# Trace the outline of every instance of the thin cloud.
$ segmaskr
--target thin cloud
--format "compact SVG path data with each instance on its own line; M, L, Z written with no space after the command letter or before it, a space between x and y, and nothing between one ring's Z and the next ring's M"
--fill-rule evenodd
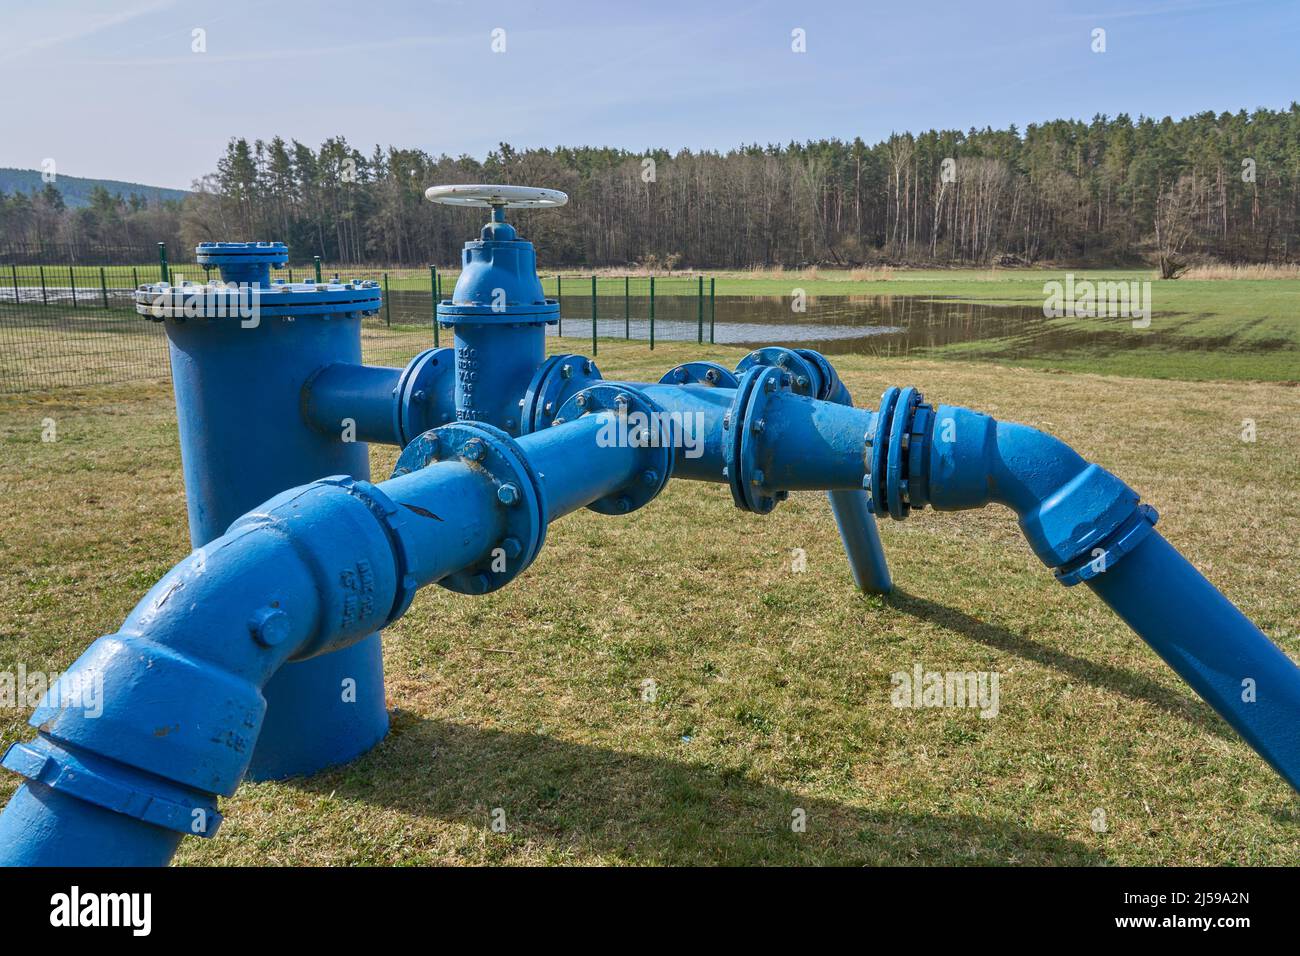
M0 55L0 62L6 62L43 49L86 38L145 16L173 7L177 0L154 0L154 2L144 4L131 9L105 15L85 17L81 25L75 29L57 35L41 38L24 38L20 47L12 52Z
M218 53L188 54L163 57L93 57L73 61L81 65L151 67L177 65L193 65L197 62L210 63L239 63L341 56L363 52L407 48L432 47L462 41L459 37L429 35L398 38L393 40L365 42L343 45L293 48L282 48L254 51L243 50L225 54Z

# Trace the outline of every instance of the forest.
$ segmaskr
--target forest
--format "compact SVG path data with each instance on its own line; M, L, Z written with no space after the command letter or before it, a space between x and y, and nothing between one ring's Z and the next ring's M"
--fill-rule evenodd
M898 133L871 145L860 139L743 146L724 152L565 147L518 150L504 143L481 160L389 145L364 152L339 135L316 147L296 141L231 139L212 173L197 181L186 199L151 202L98 189L84 208L66 209L54 184L32 193L0 194L0 247L60 247L83 255L100 246L127 247L163 241L180 250L206 240L278 239L289 244L297 261L316 255L338 263L452 264L482 215L425 203L422 190L435 183L498 182L548 186L570 193L567 208L516 216L542 253L544 266L728 269L891 264L1128 265L1146 261L1173 275L1193 261L1292 263L1300 252L1300 103L1289 108L1159 119L1097 116L1090 121L1058 120L1019 128Z

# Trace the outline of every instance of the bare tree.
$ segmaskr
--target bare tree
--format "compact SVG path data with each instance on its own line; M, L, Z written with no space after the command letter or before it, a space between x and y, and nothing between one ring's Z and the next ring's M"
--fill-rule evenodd
M1161 279L1175 279L1189 267L1183 252L1194 231L1196 208L1195 184L1191 175L1183 174L1173 185L1158 197L1154 217L1155 242Z

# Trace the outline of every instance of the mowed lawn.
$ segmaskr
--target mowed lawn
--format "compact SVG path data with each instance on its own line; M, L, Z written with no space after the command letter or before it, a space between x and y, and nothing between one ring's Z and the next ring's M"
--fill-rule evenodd
M536 564L507 590L476 599L430 587L385 637L390 736L356 763L306 779L244 786L222 806L227 819L213 841L187 840L179 858L185 864L758 864L1293 864L1300 856L1300 807L1292 790L1085 588L1063 589L1031 555L1009 512L923 513L881 526L898 590L886 600L856 593L823 495L799 493L766 518L736 511L724 486L674 482L650 507L618 519L581 511L556 523ZM1300 597L1292 584L1300 550L1300 389L1277 383L1156 381L994 363L835 357L859 405L872 405L886 385L918 384L932 400L963 404L1050 430L1128 481L1161 511L1161 531L1294 658L1300 658ZM98 635L113 632L144 590L189 550L174 412L168 388L146 385L0 397L0 468L7 492L0 516L0 668L63 669ZM999 673L999 715L983 720L972 710L891 707L890 673L923 669ZM655 380L676 362L709 354L731 365L744 353L724 348L601 341L599 363L607 378ZM2 711L4 744L31 736L24 713ZM387 475L396 451L373 450L374 474ZM55 420L59 441L42 443L43 419ZM1255 421L1256 441L1242 441L1243 419ZM585 352L580 337L550 346ZM6 799L18 781L6 773L0 793Z

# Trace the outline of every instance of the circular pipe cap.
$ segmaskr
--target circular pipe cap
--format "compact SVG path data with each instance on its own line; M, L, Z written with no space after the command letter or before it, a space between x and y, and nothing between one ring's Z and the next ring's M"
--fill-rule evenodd
M567 194L557 190L536 187L508 185L472 184L430 186L425 192L426 199L439 204L474 207L549 208L565 205L568 200Z

